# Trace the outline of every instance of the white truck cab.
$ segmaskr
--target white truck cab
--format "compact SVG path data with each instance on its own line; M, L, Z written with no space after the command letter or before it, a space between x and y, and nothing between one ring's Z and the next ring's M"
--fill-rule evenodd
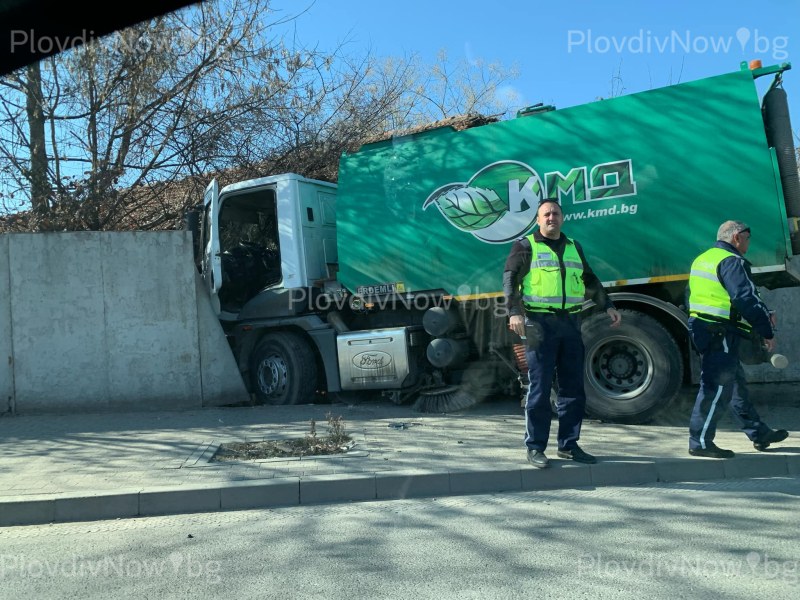
M409 341L407 327L399 326L351 331L336 314L330 298L344 299L346 293L335 280L338 261L336 241L336 185L289 173L239 182L220 189L216 179L206 187L199 225L198 266L216 312L223 325L246 383L259 401L275 404L309 402L322 387L327 393L348 390L398 389L406 385L410 369L408 353ZM313 302L323 296L324 302Z
M218 315L224 320L233 320L247 302L261 291L268 288L299 289L312 287L316 281L330 278L338 261L336 246L336 184L308 179L292 173L237 182L220 189L215 179L208 185L204 194L204 209L201 221L202 275Z

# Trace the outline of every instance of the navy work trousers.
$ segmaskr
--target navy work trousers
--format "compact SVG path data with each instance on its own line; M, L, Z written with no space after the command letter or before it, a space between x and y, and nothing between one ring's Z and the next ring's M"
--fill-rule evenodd
M558 428L558 449L568 450L577 446L586 403L584 388L584 345L581 337L579 316L575 315L546 313L527 313L525 321L527 341L526 354L528 367L529 387L525 408L526 419L525 444L530 449L544 451L548 443L552 414L550 396L554 373L557 368L558 396L557 400Z
M692 317L689 322L692 339L697 349L701 354L701 376L700 387L690 419L689 449L706 449L715 438L717 422L727 406L735 421L750 440L755 441L761 438L771 429L761 421L758 413L750 401L744 371L739 360L738 349L741 337L734 328Z

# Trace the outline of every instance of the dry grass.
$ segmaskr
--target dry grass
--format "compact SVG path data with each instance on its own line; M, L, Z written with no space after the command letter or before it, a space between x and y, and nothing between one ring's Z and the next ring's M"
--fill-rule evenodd
M230 461L255 460L272 458L314 456L346 453L352 446L352 441L350 436L346 434L344 423L341 416L333 417L329 412L327 416L328 432L325 436L317 436L316 421L312 419L310 423L310 431L303 438L283 440L267 440L255 442L238 442L221 445L211 461Z

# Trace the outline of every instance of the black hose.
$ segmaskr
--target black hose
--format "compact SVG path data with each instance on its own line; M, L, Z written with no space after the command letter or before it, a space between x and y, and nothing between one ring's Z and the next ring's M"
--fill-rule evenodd
M768 143L771 147L775 148L788 219L793 220L800 217L800 179L798 171L786 91L780 86L780 81L777 77L764 97L762 108ZM793 254L800 254L800 233L796 227L790 229Z

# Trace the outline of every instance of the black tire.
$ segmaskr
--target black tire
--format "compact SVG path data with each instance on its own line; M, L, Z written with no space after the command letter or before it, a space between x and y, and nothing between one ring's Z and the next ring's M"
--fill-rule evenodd
M668 406L680 393L683 377L683 365L679 347L668 331L652 317L633 310L621 310L622 320L620 326L611 329L608 315L604 313L595 314L582 323L583 340L586 348L585 385L587 400L586 415L608 421L631 424L643 423Z
M252 355L250 365L250 373L253 390L259 403L278 405L308 403L313 402L318 380L318 371L314 354L308 342L299 334L288 332L278 332L265 335Z

